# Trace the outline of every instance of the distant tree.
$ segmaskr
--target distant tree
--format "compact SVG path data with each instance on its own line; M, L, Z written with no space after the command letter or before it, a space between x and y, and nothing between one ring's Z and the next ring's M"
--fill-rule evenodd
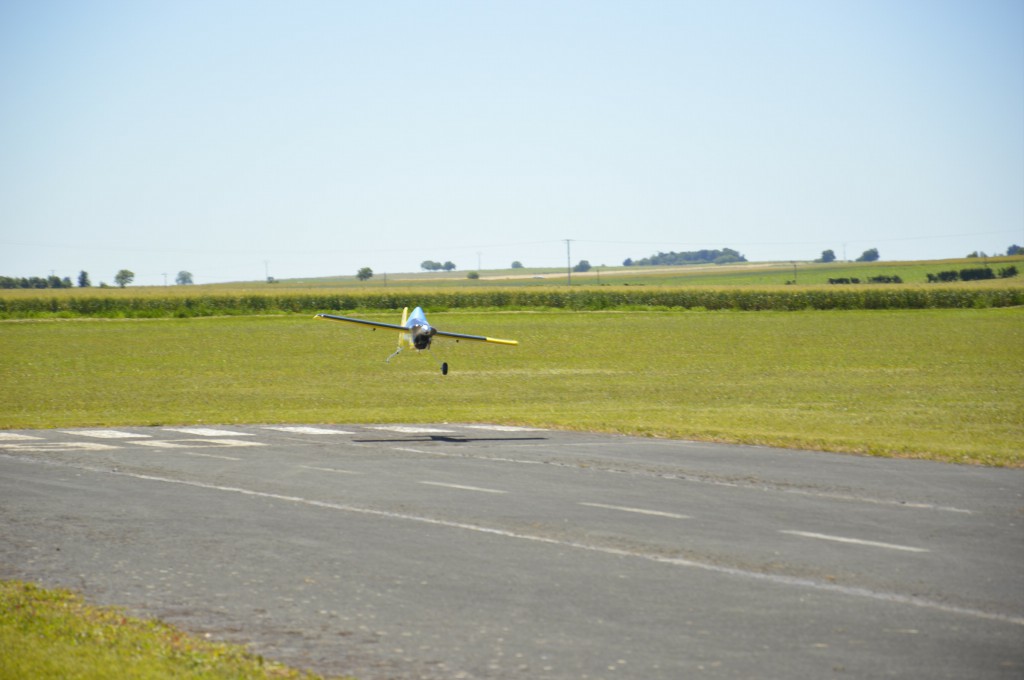
M822 252L821 258L815 261L821 263L830 263L836 261L836 256L833 250L829 249Z
M479 273L475 271L472 271L467 273L467 279L473 280L477 280L480 278Z
M573 272L587 272L592 268L588 260L581 260L578 264L573 267Z
M437 271L442 269L443 265L438 262L430 260L426 260L421 263L421 268L427 271Z
M122 269L116 274L114 279L116 284L120 287L123 288L133 282L135 274L128 269Z
M1009 247L1007 251L1007 256L1019 255L1024 254L1024 248L1018 245L1014 244Z
M524 268L524 265L519 261L513 261L511 265L512 270L513 269L517 269Z
M714 264L726 264L738 262L747 262L746 258L734 250L728 249L724 249L722 253L713 259Z
M634 262L631 258L626 258L623 262L623 266L624 266L628 267L633 266Z
M861 256L857 258L856 262L872 262L877 261L880 257L879 252L877 248L872 248L865 251Z
M446 271L452 271L456 269L456 265L450 261L446 261L442 266L442 268Z
M91 287L91 284L89 276L87 272L83 270L80 273L78 277L78 287Z
M176 284L181 285L191 285L194 283L193 279L193 275L187 271L183 270L178 273L176 280Z
M366 281L373 277L374 273L370 267L362 267L357 272L356 276L359 281Z

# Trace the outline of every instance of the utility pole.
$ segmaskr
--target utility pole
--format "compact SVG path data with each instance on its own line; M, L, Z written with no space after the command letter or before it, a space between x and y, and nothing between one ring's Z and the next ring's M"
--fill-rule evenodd
M572 269L571 264L571 243L572 239L565 239L567 246L567 279L568 283L567 285L571 287L571 273Z

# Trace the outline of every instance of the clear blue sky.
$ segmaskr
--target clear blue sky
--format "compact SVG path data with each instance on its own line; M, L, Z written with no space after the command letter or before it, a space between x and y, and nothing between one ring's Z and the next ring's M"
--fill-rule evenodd
M598 1L407 2L159 0L100 1L0 0L0 276L75 276L84 268L97 285L124 267L136 272L136 284L161 285L186 269L200 282L349 274L366 265L378 273L416 271L423 260L453 261L460 269L565 265L565 239L572 239L572 260L611 265L660 251L731 247L753 260L810 260L829 248L851 259L876 246L885 260L950 257L1024 244L1024 2L1017 0Z

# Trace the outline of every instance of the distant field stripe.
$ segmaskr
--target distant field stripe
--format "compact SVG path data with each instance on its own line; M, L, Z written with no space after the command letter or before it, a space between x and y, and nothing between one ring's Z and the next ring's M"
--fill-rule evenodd
M117 430L63 430L64 433L78 436L82 436L105 439L149 438L151 435L126 432Z
M639 508L613 505L600 503L580 502L579 505L589 507L614 510L638 514L678 519L690 519L690 516L674 513Z
M176 432L198 436L207 437L242 436L253 436L252 433L247 433L234 431L222 430L207 428L163 428L165 431Z
M507 493L506 491L472 486L452 484L428 481L419 481L420 484L454 489L487 493L496 494L503 494Z
M0 441L19 441L40 440L43 438L39 437L7 432L0 432Z
M931 552L927 549L902 545L844 537L808 532L792 530L781 530L780 533L808 538L872 547L918 553Z
M355 433L349 431L305 426L264 426L262 429L291 433L317 435L350 435Z

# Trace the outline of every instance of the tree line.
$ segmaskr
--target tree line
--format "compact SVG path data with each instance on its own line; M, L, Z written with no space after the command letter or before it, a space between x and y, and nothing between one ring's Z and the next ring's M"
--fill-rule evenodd
M0 289L51 289L72 288L76 286L69 277L58 277L53 274L48 277L14 277L0 276ZM134 272L127 269L123 269L118 271L114 278L115 283L122 288L133 283L135 276ZM193 285L193 276L190 272L182 270L178 274L175 282L179 285ZM77 287L86 288L93 286L89 275L84 269L77 277ZM100 282L100 288L110 287L105 283Z
M59 288L70 288L74 287L70 277L61 278L54 275L47 277L14 277L0 276L0 288L7 289L36 289Z
M628 258L623 261L623 266L654 266L708 264L724 264L738 262L746 262L747 260L743 255L736 251L728 248L723 249L690 251L682 252L661 252L639 260Z

